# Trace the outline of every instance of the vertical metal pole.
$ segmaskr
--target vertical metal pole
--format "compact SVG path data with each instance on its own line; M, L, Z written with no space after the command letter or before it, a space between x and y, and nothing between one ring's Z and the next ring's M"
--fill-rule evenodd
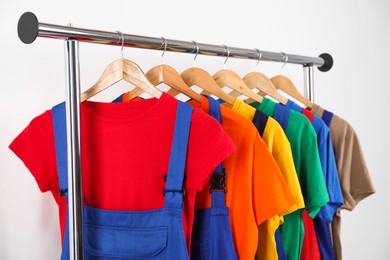
M82 215L82 185L80 155L80 85L79 62L79 42L76 40L70 39L66 41L65 49L66 55L66 67L67 93L66 108L67 130L67 148L68 170L68 207L69 213L68 217L69 235L70 259L73 260L83 260L83 246Z
M304 77L305 93L305 97L309 99L310 101L314 102L314 69L313 65L305 65L303 66L304 72Z

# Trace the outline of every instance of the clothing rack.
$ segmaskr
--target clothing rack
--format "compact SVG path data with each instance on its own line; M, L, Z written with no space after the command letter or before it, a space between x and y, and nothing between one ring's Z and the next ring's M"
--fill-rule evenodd
M69 215L68 220L69 230L70 258L76 260L83 260L82 200L81 168L80 155L80 114L79 110L80 98L79 42L83 42L148 49L216 56L225 56L231 58L251 59L303 65L306 96L313 102L313 82L314 66L324 72L329 71L333 65L333 60L331 55L324 53L317 57L312 57L282 53L232 47L223 45L217 45L167 39L160 37L151 37L88 29L57 25L39 22L35 14L26 11L20 18L18 24L18 36L23 43L30 44L38 37L57 39L65 40L67 92L66 103L67 131L68 185L68 209Z

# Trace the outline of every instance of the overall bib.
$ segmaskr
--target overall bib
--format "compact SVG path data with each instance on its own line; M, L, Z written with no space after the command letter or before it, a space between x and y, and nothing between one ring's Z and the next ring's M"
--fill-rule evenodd
M164 208L144 211L129 211L105 210L91 207L85 204L83 208L84 246L84 260L121 259L189 259L184 236L182 216L183 202L183 182L190 125L192 113L192 107L179 101L177 109L174 132L166 181L166 186L164 190ZM58 175L61 194L68 198L67 157L66 148L66 136L65 103L62 103L52 108ZM68 213L67 218L61 260L69 260L69 240Z
M192 260L233 260L238 259L235 250L233 242L228 209L225 205L226 177L225 169L219 164L210 179L211 186L210 191L212 199L211 204L211 208L199 209L195 209L195 214L191 246L191 256ZM209 100L210 111L210 115L214 118L221 124L220 104L212 98L207 96Z

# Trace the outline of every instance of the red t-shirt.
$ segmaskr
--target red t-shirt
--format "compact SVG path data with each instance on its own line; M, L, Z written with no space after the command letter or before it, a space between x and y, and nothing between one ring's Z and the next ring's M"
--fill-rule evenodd
M314 260L318 259L319 260L321 259L321 255L318 242L317 236L315 231L314 222L312 218L311 218L306 210L304 210L302 216L304 227L305 232L303 241L302 246L301 256L301 260L307 259L308 260ZM303 114L308 118L311 123L313 122L314 114L310 111L306 109L302 109L302 114Z
M311 218L306 210L304 210L302 216L302 218L304 226L304 233L305 231L302 248L300 260L321 260L321 254L315 230L314 223L313 219Z
M86 204L93 207L109 210L149 210L164 207L163 189L165 185L164 176L167 172L168 166L178 101L164 92L159 99L154 98L137 102L119 103L105 103L85 101L80 105L81 128L81 148L83 197ZM185 179L186 194L184 198L183 225L186 239L190 242L194 211L194 204L196 191L200 191L208 180L214 168L235 150L235 145L221 127L219 123L199 109L193 109L187 156ZM66 210L66 203L64 197L59 195L59 188L55 152L55 145L51 109L33 119L30 123L11 144L10 148L25 164L34 176L39 187L42 192L51 191L59 207L61 233L63 238L65 224Z

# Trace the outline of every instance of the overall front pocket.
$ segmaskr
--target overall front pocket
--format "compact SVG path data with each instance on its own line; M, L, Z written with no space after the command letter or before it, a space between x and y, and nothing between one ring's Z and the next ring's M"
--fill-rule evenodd
M145 227L141 228L105 226L90 224L84 224L85 240L85 253L93 256L105 258L132 259L144 259L151 258L159 254L167 247L168 233L168 228L164 226L158 227Z

